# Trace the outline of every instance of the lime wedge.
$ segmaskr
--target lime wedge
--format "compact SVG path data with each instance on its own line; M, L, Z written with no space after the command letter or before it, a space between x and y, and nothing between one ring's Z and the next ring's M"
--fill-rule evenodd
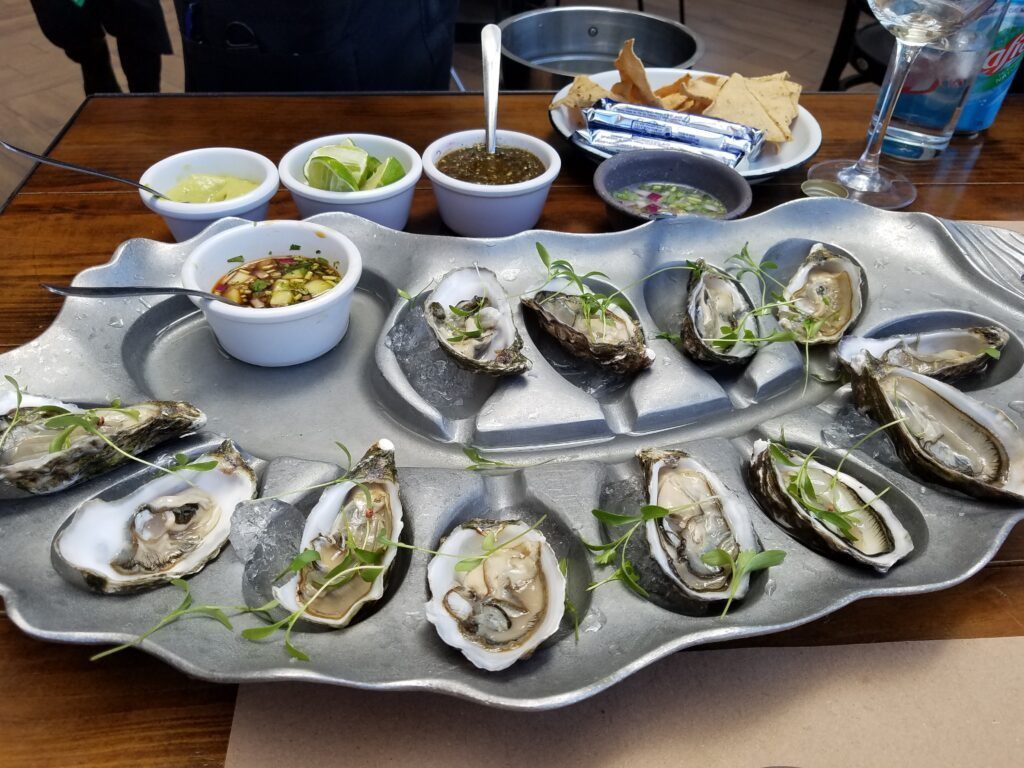
M364 183L361 187L362 190L367 190L374 189L388 185L395 182L404 177L405 173L405 169L395 157L389 156L385 161L380 164Z
M359 181L345 164L332 157L321 156L312 158L307 162L305 169L306 180L312 187L326 191L339 192L355 191L359 189Z
M337 161L345 166L356 181L356 188L367 176L367 165L369 156L367 152L353 145L328 145L317 149L311 154L304 170L307 180L312 184L308 169L313 160L320 158L329 158Z

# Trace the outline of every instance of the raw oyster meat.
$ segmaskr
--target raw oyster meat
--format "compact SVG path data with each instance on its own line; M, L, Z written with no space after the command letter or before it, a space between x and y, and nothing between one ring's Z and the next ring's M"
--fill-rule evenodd
M433 624L442 640L459 651L478 668L490 671L506 669L520 659L528 657L540 644L557 630L563 616L566 584L553 551L540 531L521 522L473 520L462 524L443 540L427 571L430 598L425 607L426 618Z
M887 365L903 368L938 379L950 380L983 371L1005 347L1009 340L1009 333L997 326L968 327L876 338L846 336L838 343L838 359L848 371L853 371L857 356L867 354Z
M864 355L855 368L853 382L854 401L880 424L889 424L887 431L900 458L908 468L923 478L945 485L977 498L1024 503L1024 439L1019 428L1006 414L965 394L951 385L906 369L887 366Z
M758 440L754 445L750 468L752 494L764 511L793 537L807 546L826 555L836 554L884 573L913 550L911 537L889 506L882 499L882 494L868 487L850 475L817 461L807 455L773 442Z
M724 600L729 597L731 575L727 568L708 565L701 559L704 554L715 549L723 549L735 560L743 550L758 550L759 546L747 509L731 491L703 464L680 450L646 449L638 452L637 457L644 471L649 503L672 510L667 516L646 522L646 536L652 556L674 585L688 598L700 601ZM748 590L749 574L744 576L734 595L741 600Z
M34 494L51 494L110 470L127 459L100 438L79 428L66 433L64 428L47 428L47 421L62 413L86 413L85 409L55 400L28 395L23 395L21 408L15 421L16 400L13 393L5 393L0 400L0 435L7 435L0 449L0 478L23 491ZM199 428L206 423L206 415L187 402L150 401L128 406L90 409L89 413L99 418L98 429L119 447L132 454L139 454L165 441ZM54 445L60 437L61 447ZM13 420L15 425L7 432Z
M306 565L280 586L274 587L274 596L285 610L292 612L307 604L302 619L338 628L346 626L364 605L380 599L384 592L387 574L398 548L380 543L381 535L397 542L403 528L403 511L398 488L393 444L387 440L381 440L372 446L350 473L350 479L327 488L309 514L302 534L301 550L316 549L320 558ZM359 569L328 582L327 575L340 566L339 575L350 568Z
M589 359L607 369L619 373L633 373L649 367L655 358L654 351L646 347L643 329L631 315L615 303L608 303L604 312L590 310L582 298L579 286L561 278L551 281L533 295L522 298L522 305L534 313L541 327L550 334L570 353L581 358Z
M471 371L497 376L521 374L531 367L531 362L522 353L523 341L515 325L507 295L492 270L475 266L455 270L446 274L426 299L425 317L439 344L461 367Z
M819 243L812 246L807 257L783 290L783 300L794 304L776 309L779 325L794 334L798 342L810 344L828 344L837 342L858 318L863 308L865 278L861 267L848 256L834 252L823 244ZM809 333L805 321L813 326L813 332Z
M758 324L753 314L754 306L741 285L734 277L700 259L692 267L689 280L685 315L681 330L682 343L685 351L696 360L707 363L720 363L731 364L748 362L757 351L756 345L741 340L748 329L758 336ZM721 338L725 327L734 329L740 339L728 346L707 341Z
M54 537L51 554L54 567L68 579L104 593L127 592L155 586L199 571L216 556L227 541L233 512L237 504L256 495L257 483L256 474L230 441L224 441L217 450L198 457L197 462L216 461L216 466L206 471L184 470L159 475L126 496L111 500L95 498L82 504Z

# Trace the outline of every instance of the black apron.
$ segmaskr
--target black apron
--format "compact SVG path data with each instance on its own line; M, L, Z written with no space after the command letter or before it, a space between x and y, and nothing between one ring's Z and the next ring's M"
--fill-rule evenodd
M187 92L444 90L448 88L457 0L203 0L175 0L183 46Z

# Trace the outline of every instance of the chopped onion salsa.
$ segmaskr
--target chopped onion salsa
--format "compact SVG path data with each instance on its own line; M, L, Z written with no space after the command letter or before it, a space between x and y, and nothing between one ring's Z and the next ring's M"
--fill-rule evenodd
M222 276L213 287L213 292L241 305L256 308L284 307L307 301L335 287L342 277L336 265L332 266L326 259L319 257L287 256L268 256L236 267ZM242 257L234 257L231 261L242 261Z
M468 182L491 185L509 184L522 182L538 177L547 169L539 158L527 150L515 147L497 147L496 153L488 153L483 143L474 146L459 148L444 155L435 163L438 171L455 179Z
M651 217L658 215L675 215L693 214L714 218L721 218L727 212L724 204L715 197L706 192L690 186L669 182L643 182L625 187L615 192L613 196L624 204L627 210L640 216Z

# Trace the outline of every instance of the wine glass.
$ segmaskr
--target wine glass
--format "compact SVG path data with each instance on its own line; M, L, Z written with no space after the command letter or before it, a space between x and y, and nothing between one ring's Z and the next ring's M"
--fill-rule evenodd
M870 127L866 149L858 160L846 159L825 161L812 166L808 173L808 179L837 183L846 189L850 198L879 208L896 209L910 204L917 197L914 185L900 173L879 165L879 157L888 124L902 88L914 62L923 47L955 32L981 15L992 5L993 0L868 0L871 10L882 25L896 37L896 44L892 60L882 86L883 97L877 117Z

